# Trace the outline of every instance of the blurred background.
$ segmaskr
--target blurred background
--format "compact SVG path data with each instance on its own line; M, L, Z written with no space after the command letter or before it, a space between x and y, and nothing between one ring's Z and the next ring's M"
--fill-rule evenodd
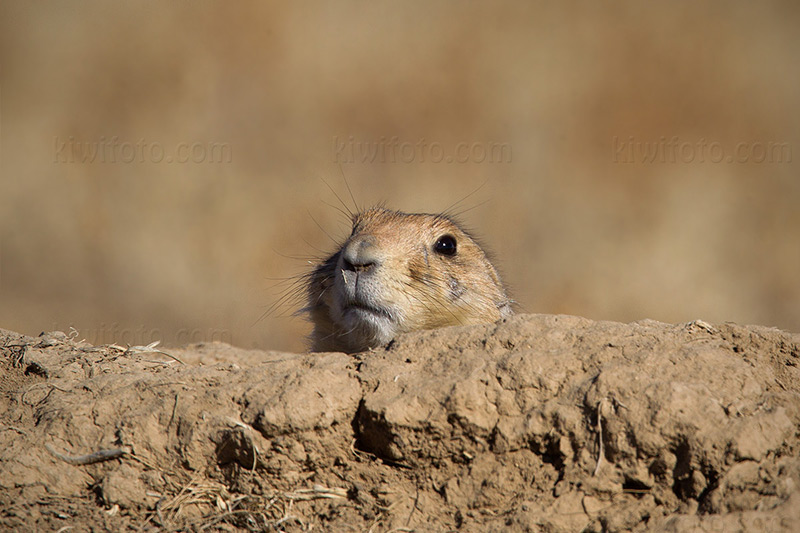
M350 232L337 195L352 209L348 184L359 207L381 202L406 211L437 213L460 201L461 220L488 244L522 312L577 314L595 319L758 323L800 332L800 65L800 4L793 2L402 2L32 2L3 0L0 13L0 327L29 334L74 328L90 343L177 345L214 339L262 349L303 350L310 325L293 315L303 296L292 290L292 282Z

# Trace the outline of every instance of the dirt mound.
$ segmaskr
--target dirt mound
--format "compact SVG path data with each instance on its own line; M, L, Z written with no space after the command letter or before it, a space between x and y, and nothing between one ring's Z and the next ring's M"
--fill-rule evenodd
M92 346L53 332L34 339L0 329L2 376L0 380L0 527L108 531L159 529L281 531L586 531L800 530L800 336L768 328L731 325L596 322L568 316L522 315L495 325L444 329L401 336L387 348L355 356L244 351L224 344L196 345L164 354L142 347Z

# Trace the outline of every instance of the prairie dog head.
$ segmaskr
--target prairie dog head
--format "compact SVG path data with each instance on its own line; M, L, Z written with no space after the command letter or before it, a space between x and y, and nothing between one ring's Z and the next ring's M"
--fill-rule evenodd
M309 312L313 323L312 350L356 352L386 344L399 333L455 325L489 323L512 314L511 305L497 272L475 240L446 215L409 214L382 208L373 208L353 215L352 232L337 251L314 269L308 283Z

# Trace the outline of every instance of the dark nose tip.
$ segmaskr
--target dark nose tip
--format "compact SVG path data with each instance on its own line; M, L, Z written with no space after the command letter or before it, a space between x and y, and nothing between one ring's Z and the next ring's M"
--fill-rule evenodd
M372 237L365 236L355 238L346 245L342 253L342 264L344 269L349 271L362 272L368 271L376 267L380 264L380 258L379 251Z
M361 272L370 270L375 264L375 262L353 263L349 260L343 257L343 268L348 271Z

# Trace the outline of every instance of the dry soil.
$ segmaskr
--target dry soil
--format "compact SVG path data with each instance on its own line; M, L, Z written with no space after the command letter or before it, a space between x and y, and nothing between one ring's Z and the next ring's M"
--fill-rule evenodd
M676 325L647 321L626 324L550 315L521 315L498 324L420 332L399 337L386 348L356 355L246 351L224 344L198 344L164 353L111 345L93 346L56 331L33 338L0 329L0 529L37 531L309 531L800 531L800 370L800 336L762 327L698 322Z

